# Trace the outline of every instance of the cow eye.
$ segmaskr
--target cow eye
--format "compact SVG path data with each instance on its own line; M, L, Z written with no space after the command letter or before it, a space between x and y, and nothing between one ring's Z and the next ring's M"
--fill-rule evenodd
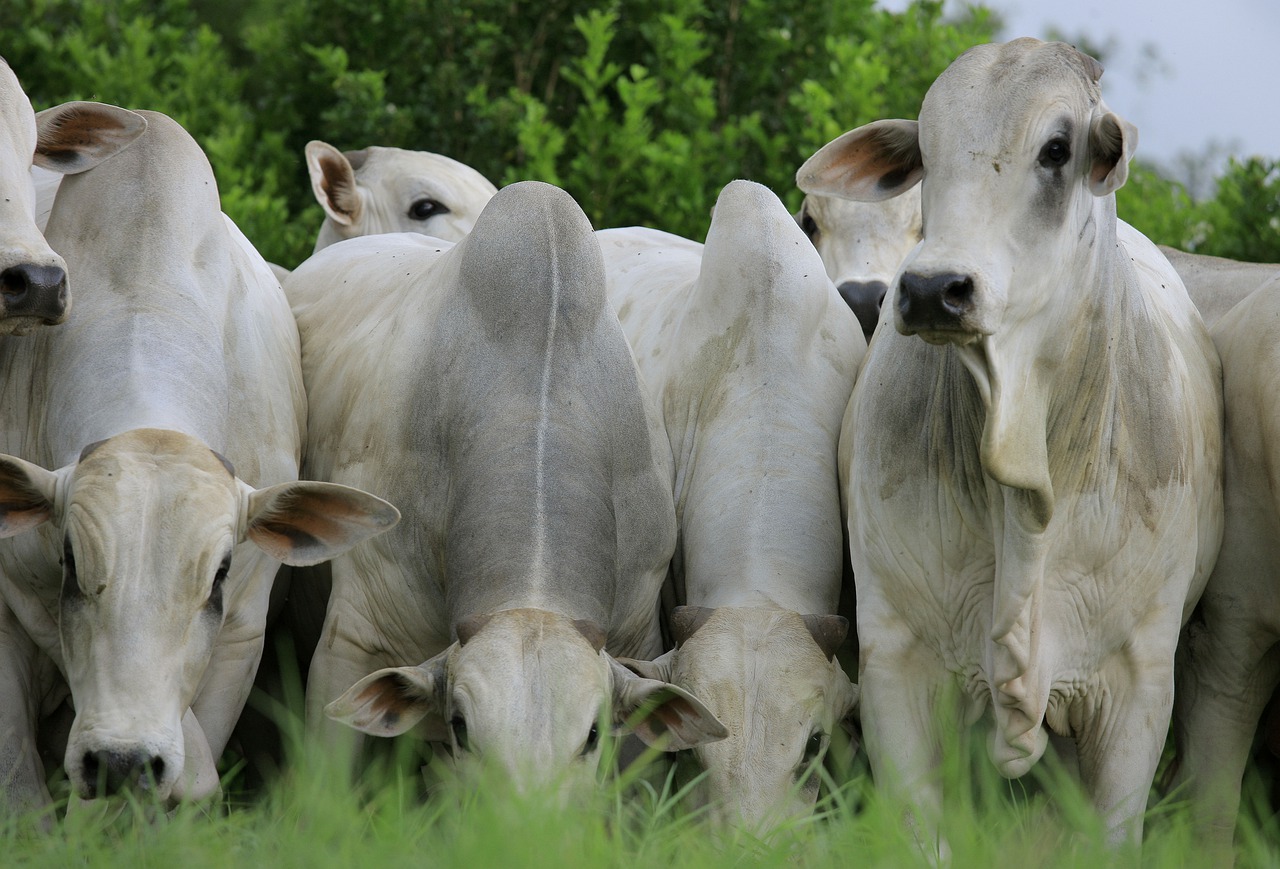
M1071 154L1069 143L1063 138L1054 138L1044 145L1040 154L1039 163L1047 168L1055 168L1063 166L1069 161Z
M223 587L229 572L231 557L229 553L224 558L214 576L208 603L209 607L221 611L223 602Z
M460 751L470 751L469 740L466 723L462 716L455 715L450 722L455 744Z
M824 745L824 734L820 731L816 731L811 734L806 743L804 754L801 766L802 770L807 769L820 755Z
M817 224L807 211L802 214L800 225L802 230L812 241L818 233Z
M424 221L434 216L449 213L449 209L438 201L431 199L422 199L413 203L410 207L408 214L411 219Z
M79 595L80 591L72 545L70 540L68 536L64 540L63 565L64 577L62 594L64 598L73 595Z
M592 725L589 730L580 756L587 756L595 750L599 742L598 726Z

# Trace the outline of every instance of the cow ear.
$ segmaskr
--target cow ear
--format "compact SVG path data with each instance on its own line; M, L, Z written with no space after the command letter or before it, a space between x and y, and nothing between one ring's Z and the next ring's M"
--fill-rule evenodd
M350 226L360 220L363 208L363 202L351 163L342 152L325 142L314 140L305 145L305 157L314 196L329 217L341 226Z
M63 174L74 174L88 170L127 147L146 130L147 122L143 116L125 109L100 103L77 101L63 104L37 113L37 143L33 163L42 168Z
M895 197L914 186L923 176L923 167L918 138L918 122L903 120L882 120L865 125L840 136L820 149L801 166L796 175L797 186L807 194L818 194L859 201L881 201Z
M386 501L357 489L330 483L297 481L252 491L248 494L246 537L279 561L294 566L308 566L336 557L362 541L392 528L400 519L399 511Z
M661 656L650 661L623 657L615 659L621 665L642 678L666 682L670 680L676 650L671 650Z
M413 667L389 668L377 671L362 679L324 709L328 717L369 735L386 737L399 736L424 721L427 726L426 738L435 741L448 739L448 732L443 720L445 688L447 677L447 659L453 646L424 663Z
M8 538L36 527L53 517L57 475L43 468L12 456L0 455L0 538Z
M606 654L611 671L614 722L631 730L645 743L664 751L678 751L721 740L728 735L727 729L696 697L672 683L639 677Z
M1088 182L1090 191L1096 196L1105 196L1118 190L1127 180L1128 164L1137 146L1138 133L1135 126L1108 110L1095 118L1091 125L1089 135L1089 154L1090 162Z

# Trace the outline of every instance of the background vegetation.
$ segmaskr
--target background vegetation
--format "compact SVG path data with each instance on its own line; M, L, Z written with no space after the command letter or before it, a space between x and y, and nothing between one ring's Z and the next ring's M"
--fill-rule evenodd
M1 48L38 110L74 98L166 111L190 130L210 155L228 212L269 259L291 267L309 254L322 215L309 190L301 149L316 137L348 150L378 144L441 152L474 166L500 185L531 177L561 185L577 199L597 226L648 225L701 239L716 195L727 181L743 176L764 183L797 208L794 171L816 148L847 129L883 117L914 117L928 83L964 48L999 36L999 21L979 6L949 21L936 0L920 0L898 15L875 8L871 0L403 0L0 0ZM1182 184L1141 163L1119 196L1121 215L1159 242L1207 253L1261 261L1280 261L1280 161L1258 158L1230 164L1210 199L1195 202Z

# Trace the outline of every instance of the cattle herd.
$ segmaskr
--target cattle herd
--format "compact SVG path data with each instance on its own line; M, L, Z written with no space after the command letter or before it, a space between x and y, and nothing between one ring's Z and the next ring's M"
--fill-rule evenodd
M812 811L831 734L860 728L875 784L912 805L907 821L924 850L942 856L940 752L952 733L979 726L1001 774L1023 776L1051 745L1082 782L1116 843L1136 839L1171 725L1178 786L1206 842L1229 857L1243 774L1263 708L1280 679L1280 409L1280 268L1159 249L1115 214L1138 132L1101 100L1098 63L1067 45L1023 39L968 50L932 84L916 121L881 120L837 137L798 170L805 203L794 218L766 187L735 180L719 194L704 245L648 227L594 230L568 193L535 181L497 189L473 169L439 155L376 147L345 154L318 140L305 149L313 190L326 215L313 256L292 271L268 264L222 213L211 168L195 141L167 116L83 102L34 113L13 72L0 62L0 609L0 794L10 814L50 805L41 748L54 747L79 803L138 788L165 802L206 799L282 608L307 644L306 721L312 737L330 744L415 731L461 768L481 758L523 789L553 785L566 796L594 786L604 726L679 757L712 824L762 831Z

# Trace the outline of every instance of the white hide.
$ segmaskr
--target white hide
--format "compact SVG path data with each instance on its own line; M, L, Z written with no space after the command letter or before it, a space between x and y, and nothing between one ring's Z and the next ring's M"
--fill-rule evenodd
M69 695L75 711L64 758L69 780L83 799L138 783L162 800L205 797L219 784L212 762L221 753L249 692L262 647L269 591L279 562L314 564L395 523L395 508L361 492L325 484L296 483L305 412L296 329L283 295L262 259L220 211L217 189L208 162L191 137L164 115L146 113L146 133L111 161L62 181L46 233L78 280L76 311L62 327L0 343L4 415L0 435L0 530L0 593L4 606L0 724L12 753L3 772L11 805L48 802L39 763L31 764L37 722Z
M495 186L470 166L436 153L375 146L345 153L322 141L312 141L306 146L305 155L313 192L326 215L313 250L317 251L344 239L390 232L413 232L456 242L470 232L483 208L496 192Z
M1269 264L1238 261L1226 258L1196 254L1161 245L1160 249L1181 277L1191 298L1200 312L1206 326L1211 329L1226 312L1265 283L1280 274L1280 264Z
M640 679L612 661L610 653L649 657L661 651L656 599L676 542L670 449L605 294L599 249L585 216L566 193L529 181L503 189L486 207L471 234L457 244L405 233L357 238L322 250L294 271L285 285L302 333L303 367L310 403L307 472L320 478L383 490L405 513L399 529L334 562L332 596L307 685L308 722L332 740L344 732L324 715L381 736L415 726L428 739L450 743L456 758L479 756L511 773L518 788L566 777L569 790L591 786L600 752L596 722L603 709L621 723L647 695L657 701L636 728L650 741L667 731L672 750L723 736L723 728L692 698L674 686Z
M844 134L801 168L797 181L805 191L872 199L898 194L923 177L924 240L907 260L887 302L895 326L873 340L845 419L840 457L856 586L863 735L876 780L912 803L929 849L942 807L934 746L987 715L992 759L1005 775L1022 775L1046 748L1046 728L1074 740L1083 783L1117 839L1140 836L1146 799L1162 749L1173 700L1173 660L1180 630L1203 588L1221 538L1221 403L1217 354L1179 278L1153 244L1116 221L1113 192L1124 180L1137 131L1108 110L1099 95L1100 65L1068 46L1027 39L970 49L938 78L923 102L919 122L884 121Z
M1275 278L1252 293L1220 319L1211 332L1222 361L1226 418L1224 453L1225 525L1222 549L1204 592L1196 618L1188 625L1179 660L1174 728L1177 757L1176 793L1191 800L1199 839L1217 851L1217 865L1230 865L1242 777L1250 758L1259 721L1280 680L1280 657L1275 653L1280 636L1280 428L1280 406L1276 401L1280 376L1280 278Z
M693 760L708 772L697 793L717 822L761 830L812 811L819 781L811 766L833 730L852 710L857 691L831 655L848 625L836 613L842 577L842 527L835 454L841 421L866 346L855 318L827 278L816 253L777 197L759 184L735 180L718 197L705 246L644 227L599 231L610 296L644 376L660 405L676 464L675 492L679 539L673 570L675 603L707 610L710 618L682 619L693 631L673 631L682 645L656 664L635 663L638 671L677 683L701 698L729 730L727 739L693 749Z

